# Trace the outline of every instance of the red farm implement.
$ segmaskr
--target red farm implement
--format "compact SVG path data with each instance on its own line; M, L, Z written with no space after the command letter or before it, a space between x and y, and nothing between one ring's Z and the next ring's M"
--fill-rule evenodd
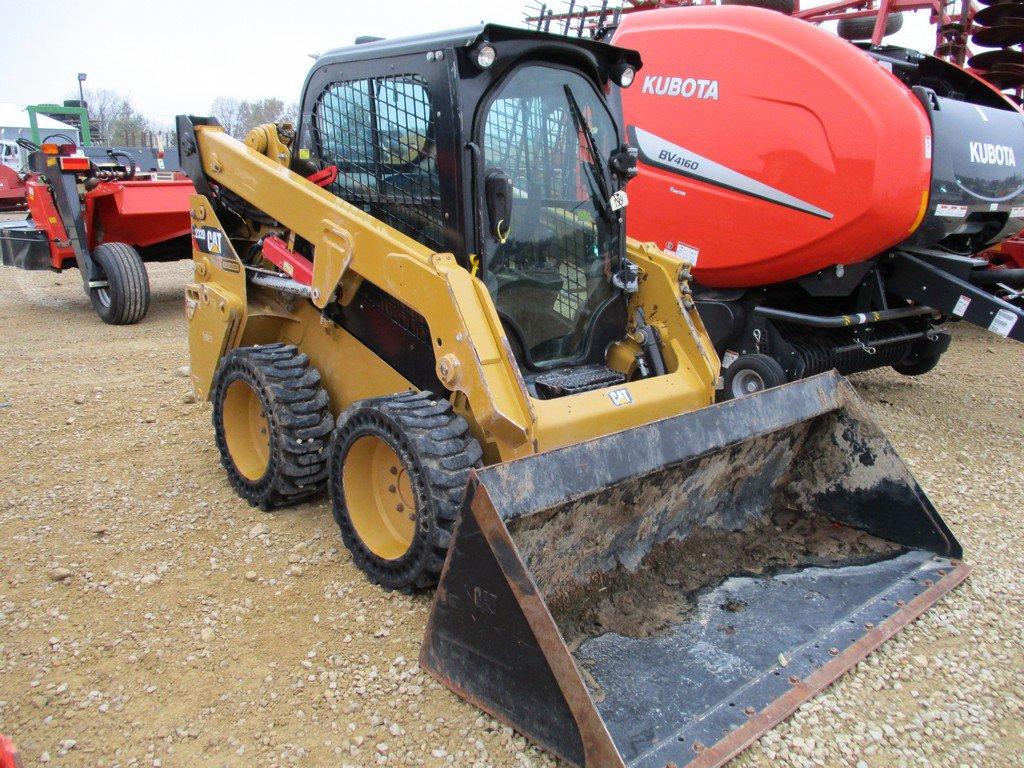
M811 7L801 7L801 0L721 0L720 4L759 7L784 13L816 25L838 21L837 35L851 41L865 41L878 47L885 37L902 29L904 12L929 11L929 24L936 30L933 56L968 69L1000 90L1009 93L1020 103L1024 86L1024 53L1019 49L1024 41L1024 2L1014 0L957 0L841 0ZM607 0L588 7L578 0L559 3L536 3L526 12L527 23L549 31L581 35L617 26L622 17L634 13L676 7L718 5L717 0L625 0L621 3L611 3ZM969 44L988 49L975 54Z
M23 178L14 168L5 164L0 164L0 211L20 210L25 208L27 187Z
M985 262L986 269L974 271L975 282L986 286L999 297L1024 308L1024 237L1022 233L1001 243L978 255Z
M150 149L78 148L70 144L30 147L29 173L19 180L24 184L28 219L0 224L0 259L4 265L22 269L62 271L75 266L80 270L85 289L99 317L112 324L132 324L142 319L149 305L149 282L144 262L184 260L191 257L189 199L195 189L186 176L174 170L177 158L164 158L164 152Z

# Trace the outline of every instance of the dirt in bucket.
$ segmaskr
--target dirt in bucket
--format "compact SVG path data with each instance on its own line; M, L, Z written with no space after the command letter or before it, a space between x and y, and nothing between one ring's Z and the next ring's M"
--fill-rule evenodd
M570 650L575 650L585 640L611 631L627 637L648 637L665 632L693 609L698 592L717 586L730 576L763 574L812 565L837 566L874 560L900 552L902 546L819 516L782 511L740 531L730 531L696 528L683 540L667 540L655 546L635 572L621 566L593 578L585 585L562 589L547 599L551 612ZM738 612L746 607L739 604L722 606L724 610Z

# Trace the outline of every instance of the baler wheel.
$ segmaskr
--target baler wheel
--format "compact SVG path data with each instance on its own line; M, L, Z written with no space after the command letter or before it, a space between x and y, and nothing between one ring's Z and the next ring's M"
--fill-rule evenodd
M356 402L340 416L330 455L330 489L335 519L356 565L376 583L389 589L410 590L434 585L440 575L471 468L481 466L482 452L465 419L455 414L449 402L428 392L406 393Z
M721 400L729 400L750 395L786 383L786 374L780 364L772 357L761 354L747 354L740 356L729 365L724 374Z
M837 33L842 38L852 41L870 40L873 36L876 19L874 16L842 19L838 22ZM884 36L888 36L900 30L903 25L903 12L890 13L886 20Z
M730 5L756 7L780 12L786 15L791 15L795 9L795 4L794 0L722 0L722 5Z
M917 376L925 374L935 368L941 358L941 354L937 355L933 355L914 357L904 360L891 366L892 368L899 373L906 376Z
M322 490L326 481L328 449L333 423L327 392L323 388L319 374L309 363L308 357L289 344L277 343L263 346L238 348L225 355L216 375L211 395L216 442L231 484L242 498L264 510L294 504Z
M107 287L90 289L89 295L93 308L104 322L115 325L124 325L137 323L144 317L148 309L150 298L150 288L146 268L137 250L132 246L122 243L102 243L92 253L92 258L99 267L103 277L108 283Z

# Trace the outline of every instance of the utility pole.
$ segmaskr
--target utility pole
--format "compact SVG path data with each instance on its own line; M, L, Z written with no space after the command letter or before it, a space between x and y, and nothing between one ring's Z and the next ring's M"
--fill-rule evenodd
M86 124L86 128L80 125L79 128L79 136L82 137L85 135L85 130L89 127L89 117L88 110L85 103L83 84L87 77L87 73L79 72L77 76L80 99L79 102L79 107L87 109L83 119Z

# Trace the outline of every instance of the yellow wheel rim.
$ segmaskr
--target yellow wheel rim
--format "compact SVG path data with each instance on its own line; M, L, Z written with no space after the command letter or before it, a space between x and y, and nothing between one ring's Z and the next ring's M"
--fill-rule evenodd
M243 380L235 380L229 384L223 402L223 428L229 454L237 470L249 481L257 481L263 477L269 465L270 449L269 424L258 394Z
M394 450L381 438L371 435L358 438L351 446L345 458L343 470L343 490L347 512L352 525L363 544L377 557L387 560L397 560L409 550L415 536L417 513L412 485L406 468Z

